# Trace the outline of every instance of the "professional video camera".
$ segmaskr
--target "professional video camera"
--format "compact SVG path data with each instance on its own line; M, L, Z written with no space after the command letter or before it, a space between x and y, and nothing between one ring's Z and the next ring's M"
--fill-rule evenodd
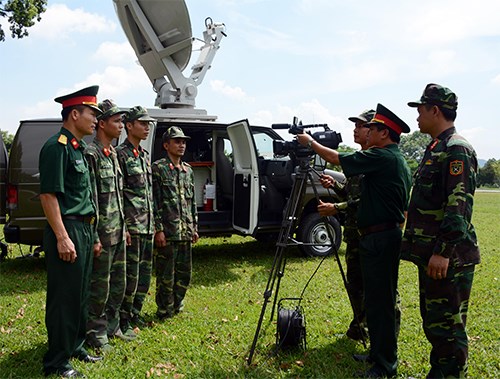
M299 123L297 117L293 117L293 124L272 124L272 129L288 129L288 133L295 135L304 133L305 129L322 127L325 131L319 131L314 133L306 132L312 136L315 140L325 146L333 149L337 149L342 140L341 134L331 130L330 129L327 124L315 124L303 125L301 121ZM308 157L314 155L314 151L307 147L300 145L296 139L289 141L273 140L273 153L278 156L293 155L297 157Z

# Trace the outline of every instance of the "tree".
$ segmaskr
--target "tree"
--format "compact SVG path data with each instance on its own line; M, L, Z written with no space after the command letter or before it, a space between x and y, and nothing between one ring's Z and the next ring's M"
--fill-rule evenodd
M498 161L494 159L489 159L482 168L479 168L477 179L477 183L479 187L481 186L485 186L500 187L500 160Z
M423 157L426 147L429 143L431 139L428 135L424 134L419 131L414 131L413 133L401 135L401 139L399 145L399 147L409 166L412 173L414 173Z
M15 136L11 134L7 131L5 131L1 130L1 136L8 152L10 151L14 137Z
M4 1L0 0L0 17L7 17L10 28L12 38L22 38L28 36L27 28L32 27L35 23L35 21L41 21L41 14L46 11L47 0L7 0L3 6ZM5 41L5 33L0 24L0 42Z

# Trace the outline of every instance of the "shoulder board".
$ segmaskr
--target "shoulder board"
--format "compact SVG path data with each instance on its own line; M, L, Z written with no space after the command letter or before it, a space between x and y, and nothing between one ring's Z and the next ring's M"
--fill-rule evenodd
M63 145L67 145L68 140L66 135L62 134L60 134L57 140L59 143Z
M188 163L183 161L184 162L182 162L184 166L189 167L190 167L192 166Z
M457 134L453 134L448 141L447 144L448 147L453 146L461 146L472 150L473 149L470 143L463 137Z

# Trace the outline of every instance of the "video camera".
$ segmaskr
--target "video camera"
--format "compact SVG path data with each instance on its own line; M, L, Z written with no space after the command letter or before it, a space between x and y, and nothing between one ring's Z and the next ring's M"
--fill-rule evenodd
M323 145L332 149L337 149L342 140L341 134L330 129L327 124L315 124L303 125L301 121L299 123L297 117L293 117L293 124L272 124L272 129L288 129L289 133L294 135L303 134L305 129L316 128L320 127L325 129L324 130L313 133L308 132L315 140ZM273 153L278 156L293 155L296 157L309 157L315 154L314 151L307 147L302 146L297 140L288 141L274 140L273 143Z

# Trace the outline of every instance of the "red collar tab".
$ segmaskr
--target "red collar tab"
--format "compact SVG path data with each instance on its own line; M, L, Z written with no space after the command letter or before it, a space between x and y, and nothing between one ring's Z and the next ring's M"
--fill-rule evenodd
M438 144L439 140L437 139L435 139L432 143L429 149L432 150L433 150L436 145Z
M63 101L62 103L62 107L64 108L77 105L90 105L98 107L97 106L97 97L95 96L81 96L77 97L74 97Z
M174 170L174 165L171 163L169 163L169 168L172 170Z
M106 147L104 147L103 150L104 155L107 157L109 157L109 156L111 153L111 151Z
M80 144L79 143L76 139L77 138L72 138L70 142L73 147L75 150L79 148Z
M385 125L394 131L399 134L401 134L402 130L401 126L396 123L387 117L381 114L376 114L372 120L371 122L376 122L381 123Z
M135 157L137 158L139 155L139 153L137 149L135 147L132 151Z

